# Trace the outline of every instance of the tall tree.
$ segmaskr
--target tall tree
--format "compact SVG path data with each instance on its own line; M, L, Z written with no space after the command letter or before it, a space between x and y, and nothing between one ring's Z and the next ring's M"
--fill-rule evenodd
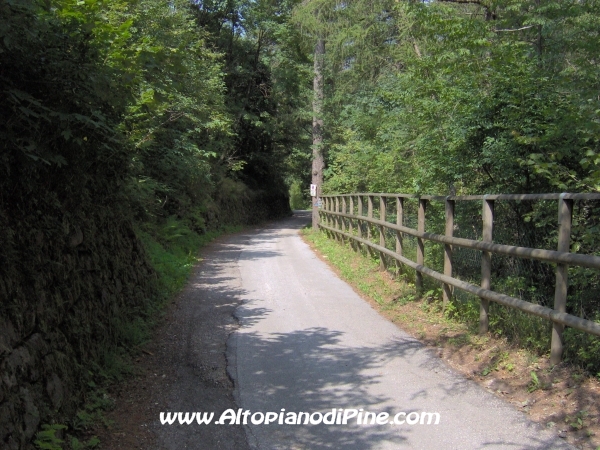
M314 43L313 62L312 139L311 183L317 187L317 197L312 199L312 228L317 229L319 221L318 201L322 190L325 165L324 144L324 128L325 70L325 49L331 23L335 14L336 6L335 0L323 0L309 1L305 0L295 8L293 19L306 36Z
M313 148L312 171L312 184L317 185L317 200L321 192L323 181L324 158L323 151L323 110L324 88L324 74L325 42L323 38L319 37L316 42L314 56L313 105L313 119L312 130ZM319 221L319 214L317 202L313 201L312 210L312 225L313 229L317 229Z

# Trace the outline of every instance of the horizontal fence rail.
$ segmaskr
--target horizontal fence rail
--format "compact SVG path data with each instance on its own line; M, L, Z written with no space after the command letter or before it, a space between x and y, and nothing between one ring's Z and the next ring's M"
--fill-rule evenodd
M494 302L552 321L551 361L554 365L560 361L563 349L563 329L568 326L600 337L600 323L566 313L566 305L569 265L600 270L600 256L570 253L572 210L574 200L600 200L600 194L514 194L451 196L419 196L404 194L374 193L349 194L322 196L323 205L319 227L339 237L348 239L354 244L364 244L370 252L380 254L381 267L386 268L385 256L416 270L415 287L422 291L423 274L442 283L444 307L450 299L454 288L476 295L481 299L479 332L487 333L489 325L489 301ZM558 242L557 251L492 243L495 200L525 201L554 200L558 202ZM556 264L556 274L554 308L550 308L491 290L491 259L493 254ZM455 202L482 201L482 231L481 240L453 237ZM453 247L481 251L481 285L477 286L453 277ZM445 202L445 235L425 231L425 216L428 202ZM437 242L444 245L444 274L424 265L425 241ZM418 199L417 229L404 226L405 211L404 199ZM417 239L416 262L403 255L403 238L406 234ZM396 223L387 222L388 199L395 199ZM395 233L396 251L385 247L385 229ZM374 203L379 198L379 219L374 217ZM373 242L372 229L379 230L379 243ZM367 201L367 215L363 214L365 197ZM354 214L356 205L358 214Z
M420 196L412 194L378 193L354 193L352 194L340 194L333 196L321 196L322 198L331 197L343 197L372 196L388 198L401 198L443 201L449 200L454 201L492 200L515 200L519 201L544 200L558 200L562 198L569 200L600 200L600 194L586 193L571 193L529 194L492 194L478 195L456 196L438 196L424 195Z
M458 247L486 251L494 253L547 262L552 263L561 263L595 269L600 269L600 256L585 255L572 253L497 244L482 241L452 237L426 232L422 232L406 227L375 219L336 212L324 211L325 213L333 216L342 217L350 219L358 219L365 222L384 227L388 229L399 231L408 235L432 241L456 246ZM332 228L330 231L339 231ZM324 226L320 224L324 228L329 228Z

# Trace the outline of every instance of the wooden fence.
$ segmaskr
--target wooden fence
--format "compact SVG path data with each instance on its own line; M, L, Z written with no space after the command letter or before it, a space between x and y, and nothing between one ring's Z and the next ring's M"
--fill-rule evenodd
M415 284L419 292L423 288L423 274L442 282L444 307L452 296L452 287L477 295L481 299L479 333L487 333L489 325L489 302L492 301L548 320L553 323L551 342L551 364L557 364L561 360L563 345L562 333L566 325L600 337L600 324L566 313L568 278L568 267L572 265L600 270L600 257L596 256L571 253L570 248L573 200L600 200L600 194L532 194L514 195L510 194L459 196L419 196L400 194L367 193L322 196L320 228L365 245L371 251L376 250L381 256L381 266L385 268L385 255L416 270ZM498 244L493 243L494 205L495 200L523 201L552 200L558 201L558 245L556 251ZM556 277L553 309L490 290L492 253L556 264ZM482 240L476 240L453 237L455 202L482 201ZM453 246L481 251L481 285L477 286L453 277ZM445 202L445 235L425 232L426 206L430 202ZM443 274L425 266L424 240L444 244L444 265ZM404 200L410 198L418 199L418 212L417 229L404 227ZM417 238L416 262L403 256L403 234ZM386 221L387 198L395 200L396 224ZM385 244L385 228L395 233L395 251L387 248ZM372 242L369 223L379 229L379 243ZM379 218L374 218L374 200L379 198ZM363 215L363 200L367 198L367 216Z

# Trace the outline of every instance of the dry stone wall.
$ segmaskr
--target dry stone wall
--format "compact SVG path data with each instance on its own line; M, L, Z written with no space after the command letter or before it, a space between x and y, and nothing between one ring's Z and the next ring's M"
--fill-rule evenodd
M141 313L152 298L154 273L146 261L144 252L128 220L125 203L100 197L94 202L75 204L59 200L47 193L35 198L21 199L19 203L5 202L0 210L0 228L4 234L0 257L0 448L10 450L28 448L40 424L51 422L66 422L75 412L88 378L90 363L100 360L104 351L119 342L119 324Z

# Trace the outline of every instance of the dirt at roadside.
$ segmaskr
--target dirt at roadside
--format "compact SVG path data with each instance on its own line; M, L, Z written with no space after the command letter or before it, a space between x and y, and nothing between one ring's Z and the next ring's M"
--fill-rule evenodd
M431 319L436 315L441 318L440 311L426 313L427 302L410 303L394 312L386 310L385 315L429 346L437 348L438 356L455 369L528 415L533 420L552 430L577 448L596 450L600 445L600 382L582 371L564 364L552 367L547 357L537 357L528 352L510 345L507 341L489 336L483 337L474 336L459 326L453 328L444 320Z
M391 274L374 269L366 276L372 279L361 278L361 284L371 286L383 284L376 294L383 300L378 303L359 290L355 277L348 279L332 264L330 259L321 253L310 240L303 236L304 240L313 250L334 272L348 283L375 309L402 329L436 350L439 357L456 370L514 406L535 421L554 431L576 448L591 450L600 450L600 380L564 363L551 368L548 358L538 357L507 342L489 335L480 337L469 332L467 326L444 318L438 303L425 300L403 303L398 301L406 289L406 285L395 280ZM362 258L349 253L346 258L358 273Z
M233 396L233 384L227 374L226 343L229 336L238 326L232 312L239 306L239 293L220 284L235 267L235 260L238 252L235 242L244 240L244 234L235 235L217 240L202 250L202 261L195 267L186 287L165 313L163 322L154 332L155 338L141 350L135 369L138 375L112 388L111 394L115 400L115 408L104 415L109 426L100 426L93 432L101 439L100 449L120 450L139 449L150 450L185 449L248 449L245 433L241 426L193 425L159 425L159 412L214 412L216 417L229 408L237 409Z

